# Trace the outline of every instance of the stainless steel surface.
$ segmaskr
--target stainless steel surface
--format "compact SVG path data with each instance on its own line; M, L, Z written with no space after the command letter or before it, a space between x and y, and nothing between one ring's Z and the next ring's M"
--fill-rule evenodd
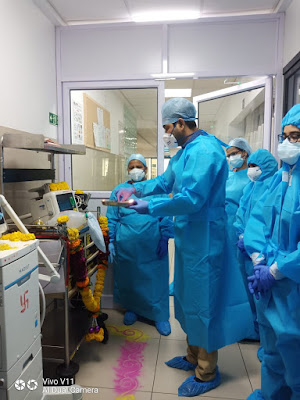
M132 199L124 201L103 200L102 199L102 204L106 206L113 206L124 207L128 207L133 204L134 204L135 201Z

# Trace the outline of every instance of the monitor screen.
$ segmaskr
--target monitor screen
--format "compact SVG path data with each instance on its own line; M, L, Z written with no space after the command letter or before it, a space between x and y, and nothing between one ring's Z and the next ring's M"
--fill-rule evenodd
M55 196L57 197L57 201L60 211L73 210L75 207L76 209L75 201L72 193L65 193L63 194Z

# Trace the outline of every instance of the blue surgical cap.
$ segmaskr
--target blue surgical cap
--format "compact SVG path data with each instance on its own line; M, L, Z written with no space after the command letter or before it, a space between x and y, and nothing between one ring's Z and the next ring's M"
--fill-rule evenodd
M252 150L247 140L244 138L238 137L240 138L235 138L230 141L229 144L230 147L236 147L247 152L247 153L249 156L252 152Z
M147 167L146 161L143 155L138 153L134 154L131 154L127 161L127 168L128 166L130 161L134 160L138 160L142 162L145 167Z
M191 102L184 98L173 98L164 103L162 107L162 125L170 124L177 122L180 117L185 121L196 121L196 110L194 106Z
M293 125L300 129L300 104L296 104L289 110L285 116L282 121L282 131L286 125Z

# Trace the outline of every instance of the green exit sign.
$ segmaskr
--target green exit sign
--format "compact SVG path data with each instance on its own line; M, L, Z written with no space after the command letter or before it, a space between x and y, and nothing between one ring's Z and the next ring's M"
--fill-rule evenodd
M57 115L50 112L49 113L49 123L53 125L57 125L56 126L58 125L58 117Z

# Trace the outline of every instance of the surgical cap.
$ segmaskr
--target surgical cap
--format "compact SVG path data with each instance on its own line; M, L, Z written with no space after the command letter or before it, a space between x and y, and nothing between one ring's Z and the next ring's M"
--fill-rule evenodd
M291 108L285 116L282 121L282 131L286 125L293 125L300 129L300 104L296 104Z
M194 106L191 102L184 98L173 98L165 102L162 108L162 125L164 125L177 122L180 117L185 121L196 121L196 110Z
M229 142L229 146L232 147L236 147L247 152L247 153L249 156L252 152L252 150L247 140L243 138L234 138Z
M262 172L262 174L260 178L260 182L268 177L274 175L276 171L277 173L278 167L278 163L276 159L274 157L268 150L264 149L258 149L258 150L252 153L247 160L247 164L255 164L259 166Z
M146 161L143 155L138 153L134 154L131 154L129 158L128 157L127 166L128 167L130 161L134 160L138 160L142 162L145 167L147 167Z

